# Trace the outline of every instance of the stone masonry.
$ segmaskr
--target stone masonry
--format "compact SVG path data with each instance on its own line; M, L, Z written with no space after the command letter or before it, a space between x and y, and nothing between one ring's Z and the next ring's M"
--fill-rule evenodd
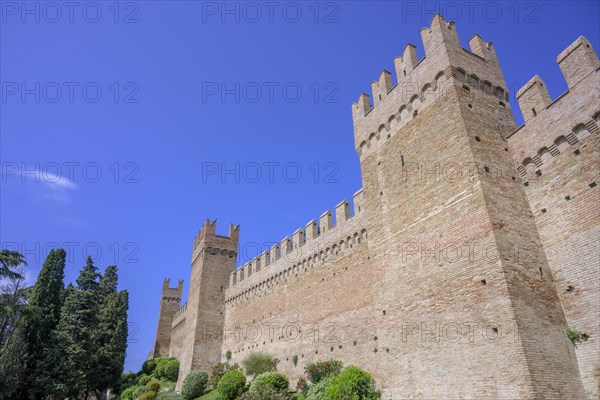
M476 35L469 40L470 51L461 47L455 25L436 14L429 27L420 30L426 56L419 61L415 45L407 44L401 57L394 59L396 85L386 69L371 86L373 106L369 95L363 93L352 107L355 145L360 161L363 186L353 197L352 205L345 200L236 270L239 228L230 224L229 236L215 235L216 222L207 220L194 241L190 288L187 302L181 306L182 280L176 289L164 280L156 341L150 357L173 356L181 360L178 388L189 371L198 369L209 371L231 351L233 362L240 363L247 354L257 351L270 353L280 360L278 368L295 382L309 362L335 358L371 371L385 399L598 399L600 382L600 143L600 61L588 41L581 36L557 58L570 90L552 101L543 80L535 75L516 95L526 123L517 128L508 99L506 84L493 45ZM568 327L579 330L588 340L573 344L565 334Z

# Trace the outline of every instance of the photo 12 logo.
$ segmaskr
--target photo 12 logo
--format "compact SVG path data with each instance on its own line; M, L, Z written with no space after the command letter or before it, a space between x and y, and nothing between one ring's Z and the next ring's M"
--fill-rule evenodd
M339 183L337 176L340 167L334 162L315 162L309 165L303 165L297 162L286 162L284 163L276 161L248 162L244 163L236 162L213 162L203 162L201 168L201 175L202 183L216 182L225 183L268 183L270 184L282 182L289 183L297 183L301 181L303 177L310 180L314 183Z
M115 103L139 103L139 85L135 82L127 82L123 83L115 82L108 83L67 81L63 82L43 82L3 81L0 86L0 97L2 103L16 102L25 103L100 103L102 100Z
M202 23L247 23L251 24L258 23L266 23L270 24L279 23L289 23L294 24L303 21L308 21L317 24L334 24L339 22L339 15L340 7L338 3L330 1L322 2L318 1L310 2L290 2L266 1L260 2L250 1L246 2L234 1L202 1Z
M216 102L225 103L269 103L271 104L280 102L289 103L298 103L303 100L315 103L334 104L339 102L338 94L340 89L338 84L330 81L324 83L316 82L306 85L291 81L285 82L272 81L258 82L219 82L211 81L202 83L201 91L202 95L202 103Z
M539 22L540 8L539 3L534 1L485 1L481 2L477 1L401 1L402 13L402 22L407 22L411 19L417 18L422 23L427 24L431 21L435 14L439 14L443 15L445 19L457 22L466 20L471 23L478 22L497 23L504 19L516 23L525 23L530 24Z
M121 183L130 184L139 182L138 174L140 169L138 164L130 161L124 162L115 162L109 165L103 165L97 162L92 162L64 161L62 162L49 162L43 163L37 162L32 165L22 162L4 162L0 163L1 182L6 184L10 180L25 184L26 183L43 183L51 185L58 185L67 188L76 188L76 182L97 183L103 180L110 181L114 183Z
M44 23L48 24L63 23L89 23L94 24L104 21L115 23L134 24L139 22L139 3L131 1L112 1L90 2L68 1L1 1L0 5L1 19L2 23Z
M19 252L30 262L40 263L44 261L51 250L61 248L65 249L67 256L67 262L84 265L89 256L96 263L106 263L118 265L123 264L136 264L140 261L137 257L139 253L139 246L135 241L103 243L96 242L64 241L59 242L4 242L0 243L2 249Z

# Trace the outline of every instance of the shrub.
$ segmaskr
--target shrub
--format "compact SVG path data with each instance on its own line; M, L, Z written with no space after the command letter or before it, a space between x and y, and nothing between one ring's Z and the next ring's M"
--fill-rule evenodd
M244 374L240 371L231 370L225 373L218 382L217 389L223 400L231 400L235 399L242 394L245 388L246 379Z
M121 399L124 400L135 400L134 391L139 387L135 386L131 386L123 391L120 396Z
M216 388L219 381L224 374L229 371L234 370L241 371L241 370L238 364L231 365L227 363L220 363L213 367L210 375L209 384L212 388Z
M317 383L310 386L306 394L306 400L322 400L325 392L333 379L333 376L329 376L322 379Z
M175 360L168 361L165 365L163 373L163 378L167 380L175 382L178 378L179 373L180 363L177 359L173 359Z
M159 364L158 364L153 375L154 376L158 378L163 378L164 376L166 365L166 363L161 363Z
M137 380L138 385L145 386L151 379L151 377L147 375L143 375Z
M589 339L589 335L585 334L578 330L570 327L569 326L566 330L567 337L571 340L572 343L576 345L576 344Z
M231 360L232 356L232 352L229 350L227 350L225 354L226 359L227 361Z
M151 390L141 393L137 398L137 400L154 400L157 396L158 394L159 393Z
M292 361L295 367L296 366L297 366L298 361L298 357L299 356L295 355L292 357Z
M181 394L185 400L192 400L202 395L206 388L208 380L208 376L206 372L200 371L191 371L186 377L183 382L182 387Z
M154 378L155 379L150 380L145 386L147 388L151 391L153 391L157 393L160 391L161 387L160 381Z
M307 382L306 378L302 377L300 377L296 385L297 390L305 395L306 395L309 388L308 382Z
M147 391L147 388L143 386L136 386L132 394L133 398L133 399L137 399L141 394Z
M335 376L339 374L343 367L343 363L338 360L332 359L328 361L324 361L308 364L305 368L305 370L309 380L314 384L318 383L324 378L330 376Z
M246 374L251 375L258 375L267 372L276 371L279 360L266 353L256 352L249 354L243 359L242 364L245 370Z
M274 390L269 387L266 387L265 390L260 393L247 392L242 394L238 399L245 400L295 400L298 398L286 390L282 391L278 391Z
M156 368L157 364L156 360L152 359L154 360L147 360L142 364L142 368L141 369L144 374L148 375L152 375L154 371Z
M325 392L322 400L343 400L347 399L366 400L377 400L381 398L381 393L376 389L374 380L369 373L364 371L357 367L353 366L349 366L342 371L338 376L334 377Z
M250 386L249 391L254 394L261 394L265 393L267 388L269 388L273 391L278 393L287 391L289 387L289 380L283 374L275 372L268 372L259 375L255 377Z
M138 374L131 372L123 373L114 388L114 394L122 396L122 393L127 389L133 386L135 386L138 380Z

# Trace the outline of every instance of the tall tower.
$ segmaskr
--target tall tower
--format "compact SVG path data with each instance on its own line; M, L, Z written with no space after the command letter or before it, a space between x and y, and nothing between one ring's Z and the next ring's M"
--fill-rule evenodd
M374 107L365 93L353 107L356 150L360 156L365 210L368 214L369 249L374 279L373 290L378 344L392 357L381 357L376 377L388 383L384 399L393 394L413 398L583 398L583 391L573 348L565 335L566 322L536 226L505 139L515 128L504 79L493 46L476 35L469 41L470 51L462 48L454 25L436 14L430 27L420 30L426 57L418 60L415 45L407 45L402 56L394 61L398 83L393 85L391 73L384 70L372 87Z
M171 327L174 316L180 306L183 286L183 280L178 280L178 286L174 288L170 288L170 279L165 279L163 283L160 307L158 324L155 342L154 346L150 355L150 358L164 357L169 357L172 330Z
M216 234L216 220L211 222L207 219L194 241L191 268L190 288L187 302L185 336L180 357L180 374L181 380L192 370L210 371L212 367L220 362L223 339L224 309L225 291L229 284L229 276L235 270L239 235L239 226L229 225L229 236L221 236ZM183 383L179 380L178 387Z

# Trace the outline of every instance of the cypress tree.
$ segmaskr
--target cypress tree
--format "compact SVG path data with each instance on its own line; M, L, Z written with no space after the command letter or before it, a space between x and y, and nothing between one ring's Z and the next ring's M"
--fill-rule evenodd
M98 317L98 325L96 341L98 345L95 389L97 393L112 387L118 382L122 373L126 351L127 327L128 293L125 291L117 292L118 277L116 266L108 266L100 280L99 291L101 298L101 308Z
M40 393L40 383L36 378L38 371L47 367L42 363L44 351L51 347L52 332L56 327L59 321L64 287L64 273L66 253L63 249L50 251L42 267L35 284L29 292L28 304L29 312L23 315L17 324L15 331L7 348L3 355L2 365L6 372L7 378L13 390L11 397L15 399L40 397L44 392Z

